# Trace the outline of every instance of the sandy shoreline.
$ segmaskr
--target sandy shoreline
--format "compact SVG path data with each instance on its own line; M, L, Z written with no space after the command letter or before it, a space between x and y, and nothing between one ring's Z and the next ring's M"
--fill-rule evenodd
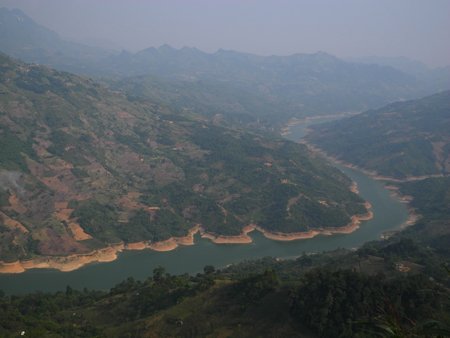
M65 256L51 257L39 257L28 260L12 262L10 263L0 262L0 273L21 273L29 269L43 268L50 269L56 269L65 272L76 270L87 264L95 262L110 262L116 259L119 252L123 251L124 247L124 244L118 244L116 245L112 245L105 248L99 249L87 254L77 254Z
M258 227L253 224L244 227L240 235L230 236L218 235L211 233L205 232L202 228L201 237L211 240L214 244L248 244L253 242L252 238L247 234L253 231Z
M261 232L266 238L279 241L288 241L304 239L309 239L319 235L349 234L358 229L362 221L367 221L373 218L373 214L370 203L366 201L365 205L367 212L362 215L353 215L350 223L343 227L315 229L303 232L291 233L272 232L264 229L256 225L249 225L244 227L240 235L232 236L224 236L201 232L202 238L206 238L218 244L244 244L251 243L252 239L248 234L255 230ZM414 181L432 177L440 177L444 175L414 176L398 179L392 177L382 176L375 172L370 171L340 160L329 155L320 149L304 141L300 143L304 143L310 150L321 155L329 160L340 164L346 167L360 171L373 179L383 181L389 181L397 183ZM412 207L408 206L408 219L399 227L402 229L408 226L415 224L420 217ZM391 191L396 190L392 195L400 201L408 204L411 200L411 196L404 196L399 193L397 189L391 188ZM296 120L290 122L283 131L285 134L289 132L289 127L305 121L300 120ZM354 193L359 194L359 190L356 182L352 182L350 189ZM390 189L387 185L386 189Z
M206 232L199 224L189 230L187 235L182 237L172 237L166 240L158 242L143 241L131 243L122 243L110 245L104 248L98 249L86 254L74 254L66 256L47 256L37 257L29 260L10 262L4 262L0 261L0 273L21 273L27 270L39 268L50 269L55 269L64 272L73 271L91 263L110 262L116 260L121 252L128 250L142 250L149 249L160 252L172 251L181 245L194 245L194 235L200 233L201 237L210 240L216 244L248 244L254 241L248 234L253 231L259 231L268 239L279 241L289 241L305 239L309 239L319 235L348 234L353 232L358 229L361 221L370 220L373 216L370 205L367 201L365 205L367 212L362 215L355 215L351 217L351 222L343 227L335 227L321 228L300 232L291 233L273 232L264 229L255 224L251 224L244 227L240 235L229 236L219 235ZM358 194L358 187L354 181L349 189Z
M217 244L245 244L252 243L252 239L248 234L253 231L258 231L264 235L268 239L279 241L289 241L305 239L309 239L319 235L348 234L353 232L359 228L361 222L369 220L373 218L373 214L370 203L366 201L365 206L367 211L365 214L352 216L350 223L342 227L335 227L319 228L301 232L287 233L269 231L254 224L249 225L243 228L241 235L231 236L216 235L209 233L202 233L202 238L207 238Z
M76 270L88 264L99 262L110 262L118 259L118 254L126 250L142 250L149 249L161 252L171 251L182 245L194 245L194 235L200 233L201 237L208 239L217 244L248 244L254 242L248 234L253 231L259 231L268 239L280 241L289 241L305 239L309 239L319 235L350 234L359 228L361 222L374 218L370 203L365 202L366 214L352 216L350 223L342 227L335 227L321 228L300 232L290 233L272 232L253 224L248 225L243 228L241 234L232 236L219 235L206 232L199 224L189 230L187 236L177 237L172 237L166 240L158 242L140 241L142 242L112 244L107 247L95 250L86 254L76 254L65 256L47 256L37 257L30 260L11 262L0 262L0 273L21 273L27 270L39 268L56 269L65 272ZM336 162L350 168L357 169L373 179L394 182L402 182L423 179L427 177L412 177L402 180L381 176L375 173L334 158L318 148L306 142L302 142L312 151L318 153L331 161ZM420 217L410 206L408 219L400 228L414 224ZM387 186L395 196L403 202L409 203L410 198L406 196L401 196L396 188ZM359 193L357 185L354 181L349 189L355 193ZM433 175L428 177L436 177Z
M408 212L409 215L406 221L399 226L401 230L407 227L415 224L422 216L416 212L416 210L412 207L411 207L410 203L413 199L413 197L408 195L404 195L400 194L399 189L399 187L390 185L386 185L385 188L389 190L392 196L397 199L401 202L407 204Z
M338 118L349 117L360 114L360 112L343 112L343 113L314 116L308 116L301 118L291 118L283 128L281 128L280 133L283 136L290 134L290 127L310 121L320 120L334 118Z
M313 229L305 232L287 233L274 232L268 231L257 226L255 229L261 232L266 238L274 240L283 241L288 241L304 239L309 239L319 235L349 234L357 230L359 227L362 221L367 221L373 218L373 214L370 203L366 202L365 205L367 211L365 214L352 216L350 223L345 226L341 227L332 227Z
M182 237L173 237L164 241L152 243L145 241L123 244L125 243L113 244L104 248L98 249L86 254L76 254L65 256L47 256L37 257L29 260L10 262L0 262L0 273L21 273L27 270L40 268L49 269L56 269L63 272L73 271L91 263L111 262L117 259L119 253L128 250L139 250L150 249L161 252L173 250L180 245L194 245L194 235L200 231L200 226L197 225L190 229L187 235Z
M241 235L231 236L217 235L206 232L199 224L190 229L187 235L182 237L172 237L166 240L152 243L148 241L144 241L124 244L120 243L96 250L86 254L76 254L65 256L47 256L37 257L29 260L10 262L0 262L0 273L7 273L12 274L25 272L26 270L39 268L50 269L55 269L63 272L67 272L75 270L92 263L109 262L116 260L119 253L128 250L141 250L150 249L155 251L164 252L173 250L182 245L194 245L194 235L200 233L202 238L206 238L217 244L248 244L253 242L252 238L247 234L256 230L262 233L266 238L279 241L288 241L312 238L319 235L348 234L358 229L361 222L372 218L374 214L370 210L370 204L366 202L367 213L363 215L353 215L350 223L343 227L315 229L304 232L290 233L271 232L253 224L248 225L243 228Z

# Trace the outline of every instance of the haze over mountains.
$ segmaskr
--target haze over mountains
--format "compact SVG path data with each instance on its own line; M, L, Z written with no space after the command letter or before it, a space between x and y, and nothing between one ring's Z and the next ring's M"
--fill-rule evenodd
M296 54L289 56L262 56L223 50L209 54L194 48L175 49L167 45L157 48L151 47L136 53L123 52L119 53L65 41L55 33L35 23L21 11L4 9L0 10L0 51L28 62L34 62L81 74L105 77L113 80L112 86L142 97L171 104L173 109L187 109L210 115L221 114L239 122L259 121L268 125L278 122L286 122L290 117L351 111L361 111L371 108L376 108L393 101L413 98L430 94L450 88L449 69L437 70L424 69L420 72L406 72L408 60L397 67L392 63L387 66L382 65L347 62L323 52L312 54Z
M261 56L222 49L210 54L194 48L150 47L133 54L69 42L17 10L0 9L0 336L63 337L406 337L450 337L450 67L434 69L406 58L373 57L344 60L324 52L283 56ZM107 280L111 277L98 265L67 274L67 279L57 280L62 271L24 271L41 267L70 271L90 263L124 259L121 266L134 264L148 274L162 255L194 275L170 275L159 265L147 279L128 278L110 290L75 290L59 281ZM326 118L343 119L310 127L306 140L311 145L287 141L278 132L305 126ZM252 261L232 244L248 244L255 257L261 257L274 248L291 248L279 256ZM193 244L201 245L169 253L116 256L122 251L148 249L166 251ZM297 243L278 243L246 235L255 228L268 238L283 241L305 239L306 254ZM311 143L344 162L367 170L346 170L314 149ZM190 249L198 251L193 260L209 261L203 270L188 267ZM47 286L56 292L24 294L22 283L29 276L27 289ZM20 296L3 295L1 282L12 283ZM321 253L319 240L344 249ZM222 246L197 241L197 233ZM218 269L212 266L210 254L220 256ZM234 251L241 263L236 264L226 254ZM116 276L120 265L109 265ZM314 20L327 29L333 26Z
M1 51L9 55L23 60L29 62L52 65L55 67L64 67L69 71L73 66L75 70L82 62L92 62L109 55L109 51L72 42L63 39L56 33L42 26L37 24L20 10L16 9L9 10L5 8L0 8L0 41Z
M250 124L273 129L292 118L361 110L447 86L446 82L430 81L434 73L424 66L402 59L386 59L383 65L346 62L324 52L266 57L224 50L209 55L195 48L175 49L167 45L148 48L137 53L113 52L66 41L50 30L38 25L21 11L0 9L0 50L27 61L101 77L103 83L126 94L114 93L90 80L36 66L22 64L2 55L2 110L3 177L2 204L8 224L25 231L15 241L21 244L2 253L11 259L35 253L50 254L82 252L114 242L157 241L186 234L190 227L201 223L205 231L220 235L238 235L246 224L257 223L267 230L283 232L307 231L313 228L342 227L349 223L352 215L365 213L360 199L348 192L349 181L299 146L257 132L253 135L240 128ZM446 122L448 92L421 101L396 104L343 121L331 131L362 137L356 143L352 138L340 156L357 164L398 177L446 172L448 165ZM379 142L380 132L372 124L387 128L387 135L402 135L400 125L414 113L421 119L430 119L429 108L439 113L430 129L442 128L439 140L435 134L423 134L421 120L406 127L397 162L388 145ZM329 138L320 136L317 143L334 149L344 142L331 132ZM77 229L94 240L83 244L73 241ZM387 151L376 159L368 143ZM239 129L226 129L218 126L224 119ZM144 209L155 208L148 222ZM17 218L13 212L29 210ZM47 225L56 217L52 231ZM101 225L101 219L108 219L108 225ZM427 159L439 155L432 164ZM357 122L368 117L370 123Z

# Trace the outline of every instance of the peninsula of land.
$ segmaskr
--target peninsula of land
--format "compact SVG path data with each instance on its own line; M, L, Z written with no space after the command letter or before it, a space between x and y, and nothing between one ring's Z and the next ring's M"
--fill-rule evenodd
M264 229L255 224L251 224L244 227L240 235L230 236L218 235L206 232L199 224L189 230L187 235L182 237L172 237L166 240L158 242L143 241L131 243L120 243L110 245L104 248L98 249L86 254L76 254L65 256L42 256L27 260L11 262L0 262L0 273L21 273L31 269L55 269L64 272L72 271L80 268L88 264L95 263L110 262L116 260L121 252L128 250L139 250L150 249L155 251L164 252L174 250L179 246L194 245L194 236L198 233L204 238L211 240L214 244L250 244L253 240L248 234L256 230L262 233L266 238L278 241L288 241L312 238L319 235L348 234L358 229L362 221L370 220L373 216L370 203L366 202L365 205L367 212L362 215L353 215L350 223L343 227L319 228L302 232L289 233L273 232Z

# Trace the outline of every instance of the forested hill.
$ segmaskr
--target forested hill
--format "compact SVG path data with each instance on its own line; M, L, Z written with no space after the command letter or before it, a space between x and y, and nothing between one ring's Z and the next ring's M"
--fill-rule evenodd
M420 99L394 103L377 110L372 110L350 118L315 126L308 137L308 141L319 146L330 154L340 159L357 165L363 168L375 171L381 175L390 176L401 179L411 176L436 175L448 175L450 171L450 90Z
M208 123L194 115L179 115L155 104L131 102L121 93L109 91L91 80L39 66L19 63L1 54L0 59L0 204L1 211L0 259L9 261L36 255L63 255L86 252L112 243L165 240L172 236L184 236L193 225L201 224L209 234L238 235L246 224L256 223L265 229L287 233L325 227L339 227L348 224L352 215L366 212L361 199L349 190L350 180L322 160L311 155L304 146L275 137L222 128Z

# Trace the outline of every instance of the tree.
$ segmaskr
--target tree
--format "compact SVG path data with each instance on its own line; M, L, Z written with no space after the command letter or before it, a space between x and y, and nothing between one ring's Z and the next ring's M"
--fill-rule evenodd
M165 279L166 271L164 267L160 266L157 266L153 271L153 280L155 283L159 283L163 281Z
M207 275L213 274L215 271L215 267L211 265L206 265L203 269L204 273Z

